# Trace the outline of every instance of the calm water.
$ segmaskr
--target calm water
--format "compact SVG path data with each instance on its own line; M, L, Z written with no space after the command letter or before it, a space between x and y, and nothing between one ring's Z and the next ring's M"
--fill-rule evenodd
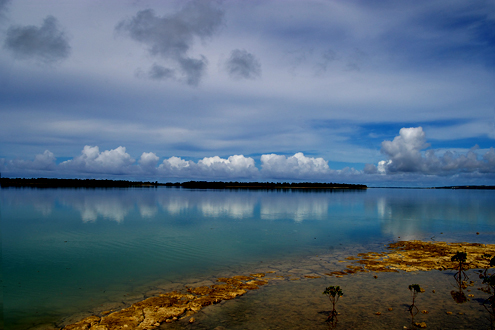
M365 191L211 191L170 188L134 188L127 189L0 189L0 210L2 249L3 312L6 329L24 329L43 323L58 322L69 315L122 301L123 297L137 295L152 283L174 283L186 279L207 277L227 271L256 269L259 265L284 260L294 260L303 256L334 253L347 249L377 246L398 239L426 239L495 243L495 191L463 190L373 189Z

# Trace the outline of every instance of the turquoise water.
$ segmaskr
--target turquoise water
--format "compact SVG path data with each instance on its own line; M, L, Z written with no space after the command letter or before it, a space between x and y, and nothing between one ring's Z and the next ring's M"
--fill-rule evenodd
M200 278L238 269L249 269L278 260L290 260L306 255L330 253L359 246L363 247L386 243L398 239L425 239L495 243L495 191L467 190L371 189L365 191L262 191L230 190L212 191L171 188L132 188L128 189L0 189L0 212L2 247L3 316L6 329L25 329L39 324L58 322L69 315L93 310L98 306L120 302L127 296L137 295L150 283L171 283L191 278Z

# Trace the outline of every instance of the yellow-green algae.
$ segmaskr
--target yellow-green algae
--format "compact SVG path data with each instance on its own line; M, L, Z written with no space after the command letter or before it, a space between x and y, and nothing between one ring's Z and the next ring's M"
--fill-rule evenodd
M108 330L135 329L139 330L152 329L159 327L161 323L174 321L181 317L188 317L197 312L206 306L218 303L223 300L228 300L244 294L249 290L257 289L262 285L266 285L268 281L260 279L266 275L263 273L257 273L250 276L235 276L228 278L220 278L216 281L226 284L219 284L208 286L204 286L193 288L187 288L187 293L182 293L175 291L168 293L162 294L157 297L152 297L133 304L129 307L109 314L101 317L97 316L90 316L78 322L64 327L63 330Z
M162 324L189 317L206 306L212 305L224 300L229 300L245 294L249 290L254 290L265 284L270 280L276 280L285 277L278 275L272 278L266 278L264 273L256 273L249 276L242 276L223 277L216 280L221 284L191 288L186 287L188 293L182 293L175 291L167 293L141 301L119 311L102 313L103 316L89 316L76 323L65 326L63 330L110 330L133 329L154 329ZM421 271L455 269L459 264L451 261L451 257L458 251L467 252L467 258L466 269L476 269L489 267L489 260L482 255L488 254L495 255L495 244L466 243L429 242L415 240L411 241L400 241L389 244L386 251L380 253L376 252L360 253L355 256L348 257L341 262L350 261L355 264L348 265L344 271L333 271L325 275L340 277L358 272L376 272ZM319 278L319 276L305 275L306 279Z
M355 261L356 262L363 265L366 270L370 271L381 272L396 271L400 270L407 271L424 271L435 270L456 269L458 262L452 262L451 258L455 253L459 251L467 253L466 269L476 269L489 267L490 260L482 255L487 254L495 255L495 244L466 243L428 242L416 240L410 241L399 241L388 245L389 251L382 253L370 252L357 255L361 258Z

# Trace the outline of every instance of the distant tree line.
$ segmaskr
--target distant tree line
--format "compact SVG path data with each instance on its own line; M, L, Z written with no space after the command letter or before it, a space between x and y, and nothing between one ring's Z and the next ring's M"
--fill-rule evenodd
M321 189L367 189L367 185L361 184L331 183L311 182L244 182L232 181L228 182L218 181L201 181L173 182L164 183L144 181L111 180L105 179L68 179L46 178L2 178L0 175L0 187L22 187L45 188L117 188L140 187L156 187L160 186L175 187L180 187L190 189L308 189L316 190ZM464 186L447 186L441 187L419 188L420 189L474 189L495 190L495 186L485 185L466 185Z
M189 181L181 184L180 186L184 188L205 189L366 189L367 185L357 184L331 183L307 182L242 182L218 182L196 181Z
M432 189L475 189L494 190L495 188L495 186L479 185L471 185L467 186L454 186L436 187Z
M331 183L307 182L236 182L227 182L217 181L213 182L203 181L191 181L180 183L162 183L146 181L133 181L119 180L97 179L67 179L45 178L0 178L0 187L22 187L45 188L115 188L138 187L155 187L159 186L176 187L180 187L190 189L367 189L367 185L357 184Z
M158 182L145 182L137 181L94 179L67 179L45 178L28 178L30 179L22 178L0 178L0 183L1 187L22 187L45 188L109 188L132 187L149 187L156 186Z

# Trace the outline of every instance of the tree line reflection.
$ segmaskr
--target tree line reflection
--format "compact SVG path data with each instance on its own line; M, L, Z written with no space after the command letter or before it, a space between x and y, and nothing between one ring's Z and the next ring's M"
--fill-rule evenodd
M393 235L430 231L434 225L440 221L447 231L449 226L455 226L457 222L478 224L495 222L495 207L490 201L492 192L484 192L485 195L473 195L467 192L421 190L396 192L388 190L358 191L322 191L314 192L292 191L214 191L182 190L170 188L160 189L125 189L101 190L95 189L37 190L21 189L0 191L2 203L32 208L42 216L47 217L59 208L78 212L83 222L94 222L100 219L112 220L120 223L129 218L136 219L161 219L185 215L209 218L224 218L236 220L255 218L266 220L290 220L298 222L312 220L324 220L330 217L353 216L368 220L380 220L383 232Z

